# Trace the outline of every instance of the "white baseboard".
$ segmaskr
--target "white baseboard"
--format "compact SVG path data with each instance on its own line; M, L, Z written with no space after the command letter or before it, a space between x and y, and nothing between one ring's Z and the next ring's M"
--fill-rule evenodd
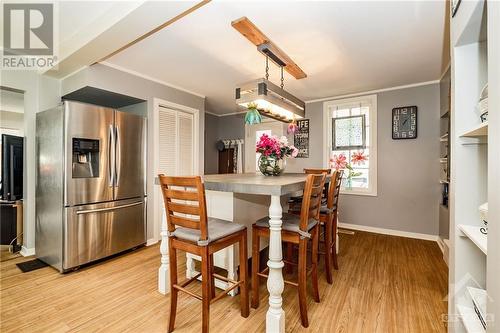
M27 248L24 246L22 246L20 253L23 257L31 256L35 255L35 248Z
M146 243L146 246L150 246L155 244L158 243L159 240L155 238L150 238L152 239L148 239Z
M446 238L446 240L444 240L440 237L439 236L437 242L443 254L443 259L448 266L449 264L449 242Z
M437 242L438 245L443 254L444 254L445 249L444 251L444 249L445 245L443 239L440 237L438 237Z
M339 227L342 228L354 230L363 231L381 234L410 238L426 240L433 241L438 241L438 236L436 235L425 234L419 233L415 233L390 229L381 228L361 225L345 223L339 223Z

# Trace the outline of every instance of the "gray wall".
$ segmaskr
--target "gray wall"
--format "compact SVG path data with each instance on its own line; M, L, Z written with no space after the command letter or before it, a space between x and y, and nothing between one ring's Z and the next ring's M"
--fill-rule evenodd
M245 139L244 113L240 114L225 116L220 117L206 114L205 141L205 174L214 174L218 172L218 152L216 149L215 145L218 140L225 139ZM244 165L244 151L243 153L243 167ZM245 149L244 145L242 149Z
M196 109L200 111L199 136L199 146L200 150L199 161L199 166L200 174L203 174L204 166L204 144L205 138L204 134L205 122L205 98L201 97L152 81L100 64L96 64L82 70L67 78L62 81L62 96L85 86L90 86L146 100L147 106L146 113L149 119L148 124L148 146L147 181L148 204L147 211L147 240L158 239L159 235L154 233L155 219L161 218L155 209L154 202L155 187L154 183L155 171L153 168L153 160L154 152L152 148L154 139L153 132L154 125L152 119L154 111L154 100L155 98L178 104ZM136 113L144 113L144 102L124 109ZM160 205L162 201L158 201Z
M205 114L205 143L204 152L205 174L217 174L218 170L218 152L216 148L216 142L218 139L218 126L220 117L213 115L209 114Z
M378 141L378 196L342 195L340 199L340 222L416 233L439 235L439 203L440 197L439 174L440 99L439 84L422 86L378 93L378 119L377 123ZM287 172L301 172L304 167L321 167L323 163L323 102L313 102L306 105L306 117L311 121L310 144L310 157L306 159L288 159L287 164ZM407 105L418 105L418 138L414 140L392 140L391 129L391 116L392 108ZM219 135L226 137L238 131L244 135L244 126L242 120L239 124L231 122L232 126L219 126ZM232 117L220 117L223 119Z
M435 235L439 233L438 211L440 197L439 174L440 98L439 84L416 87L377 93L378 175L378 197L351 195L342 195L340 199L340 222L402 231ZM322 165L323 139L323 102L308 103L306 117L311 119L311 158L296 160L296 167L318 167ZM414 140L392 140L391 129L392 108L406 105L416 105L418 109L418 138Z

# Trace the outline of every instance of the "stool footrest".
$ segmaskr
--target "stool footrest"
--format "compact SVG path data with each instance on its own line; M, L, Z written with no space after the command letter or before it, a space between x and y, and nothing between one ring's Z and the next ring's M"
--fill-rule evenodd
M193 297L201 301L202 300L202 296L196 294L180 286L180 285L175 284L171 286L180 291L184 292Z

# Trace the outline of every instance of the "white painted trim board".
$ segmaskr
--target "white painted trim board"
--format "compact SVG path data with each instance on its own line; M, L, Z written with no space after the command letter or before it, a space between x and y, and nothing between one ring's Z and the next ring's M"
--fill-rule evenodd
M22 246L21 249L20 254L25 257L30 256L36 255L35 254L35 248L27 248L24 246Z
M382 228L360 225L347 223L343 223L339 222L339 228L355 230L381 234L395 236L410 238L425 240L434 241L438 242L438 236L436 235L425 234L421 233L417 233L402 231L391 229Z

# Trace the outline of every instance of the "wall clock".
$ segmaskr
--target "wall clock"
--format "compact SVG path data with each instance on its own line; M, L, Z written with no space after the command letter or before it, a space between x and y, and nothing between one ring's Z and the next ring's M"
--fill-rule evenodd
M392 138L396 140L397 139L413 139L417 138L417 106L406 106L404 107L398 107L392 109Z

